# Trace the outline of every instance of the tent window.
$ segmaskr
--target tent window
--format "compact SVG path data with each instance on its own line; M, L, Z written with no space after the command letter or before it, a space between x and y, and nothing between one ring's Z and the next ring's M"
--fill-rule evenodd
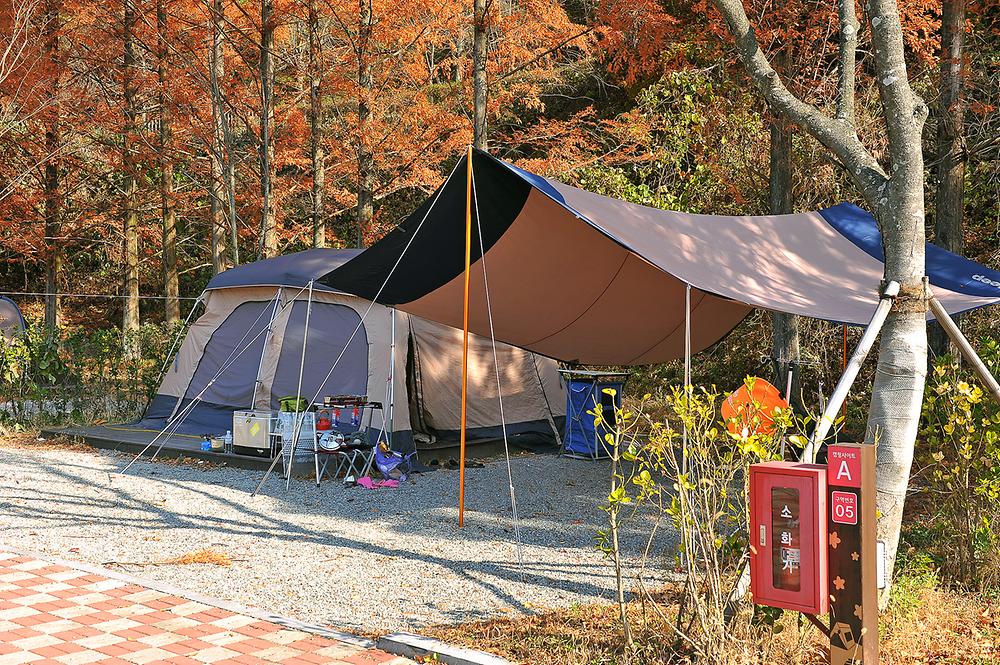
M352 340L351 336L361 321L357 311L343 305L313 302L310 317L301 395L308 399L320 392L321 384L349 340L349 345L330 378L323 387L320 395L355 394L366 394L368 390L368 339L363 325ZM277 409L279 398L297 394L307 302L297 301L293 305L281 344L281 349L271 392L271 407ZM384 395L371 395L372 399L381 400Z
M241 303L215 331L208 342L185 394L185 399L193 399L201 393L212 379L219 375L202 397L202 401L237 408L246 408L251 406L257 374L267 334L263 332L269 325L274 302L270 300Z

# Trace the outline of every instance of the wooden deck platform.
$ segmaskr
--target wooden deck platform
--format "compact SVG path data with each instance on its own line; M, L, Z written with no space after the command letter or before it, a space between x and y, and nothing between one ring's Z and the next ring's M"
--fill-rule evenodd
M83 442L95 448L120 451L134 455L145 449L159 432L133 429L123 425L95 426L90 426L73 426L41 429L40 435L45 439L63 437ZM187 435L171 435L155 442L143 457L149 460L157 446L164 442L157 458L192 458L233 467L265 471L271 463L271 459L232 453L205 451L200 449L202 437ZM436 461L442 465L450 459L458 459L460 454L458 442L446 440L420 450L418 457L420 463L429 464ZM466 454L467 458L492 458L503 454L503 440L494 438L471 441L467 444ZM529 434L510 437L511 445L515 450L538 452L555 452L555 446L546 438ZM304 463L298 459L295 466L296 470ZM280 462L276 471L281 473Z
M40 435L45 439L63 437L81 441L96 448L120 451L135 455L145 448L156 436L157 432L133 429L118 425L104 426L76 426L42 429ZM204 451L200 448L202 437L183 435L172 435L160 439L149 449L144 457L148 459L162 440L163 446L157 458L174 458L183 457L203 460L233 467L260 470L266 470L270 463L271 459L231 453Z

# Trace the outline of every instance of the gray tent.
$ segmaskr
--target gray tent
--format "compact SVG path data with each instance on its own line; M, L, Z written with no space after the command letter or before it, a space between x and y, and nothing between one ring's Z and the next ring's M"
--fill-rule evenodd
M393 445L398 449L453 438L459 429L461 331L398 311L394 320L390 308L315 283L307 335L304 328L310 295L305 286L359 254L359 250L315 249L256 262L228 270L212 279L202 296L206 311L194 322L138 427L159 430L178 419L176 432L192 434L221 433L231 428L233 410L278 408L280 398L297 394L300 366L303 370L301 395L367 394L371 400L384 401L390 378L394 381ZM534 433L553 437L565 418L565 396L555 361L498 342L497 347L509 433ZM470 372L469 433L472 438L495 437L501 433L492 343L489 339L473 336L470 341ZM395 366L390 368L390 350L395 326ZM324 379L339 356L340 360L325 384ZM382 416L376 412L374 427L380 429ZM305 364L301 362L305 338Z
M10 339L23 332L26 328L25 321L20 310L15 302L6 296L0 296L0 338L6 339Z

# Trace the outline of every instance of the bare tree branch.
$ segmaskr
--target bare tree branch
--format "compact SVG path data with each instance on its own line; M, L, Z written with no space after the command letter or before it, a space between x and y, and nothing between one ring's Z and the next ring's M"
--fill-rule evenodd
M736 50L752 81L774 110L801 127L836 155L847 167L853 179L869 200L876 200L887 183L887 175L870 152L866 149L852 128L825 114L816 107L801 100L789 91L758 44L741 0L713 0L715 6L723 16L735 41Z
M836 113L837 119L854 128L855 120L856 51L857 53L859 23L856 14L856 8L854 0L841 0L839 4L839 23L840 27L839 46L839 67L837 107Z

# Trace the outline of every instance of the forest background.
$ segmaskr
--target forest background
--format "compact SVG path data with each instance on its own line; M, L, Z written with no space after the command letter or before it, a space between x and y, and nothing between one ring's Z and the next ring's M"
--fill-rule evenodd
M124 0L108 3L73 0L10 0L0 10L0 292L116 295L106 299L15 297L46 323L135 329L143 322L178 322L214 273L238 263L315 246L362 247L379 238L434 190L472 140L474 5L450 0L259 0ZM479 21L485 38L486 118L490 151L501 159L596 192L651 206L701 213L754 214L768 213L772 117L734 62L721 20L708 2L642 0L489 0ZM913 85L932 107L925 132L930 238L934 238L941 120L961 112L955 155L963 166L959 243L949 246L994 267L1000 255L1000 113L1000 10L992 0L960 2L964 20L958 101L943 101L941 31L943 6L931 0L900 1ZM762 17L757 37L807 101L830 108L836 87L836 5L796 0L774 7L752 0L749 15ZM810 138L795 134L789 145L792 209L812 209L862 198L836 163ZM884 133L873 80L857 101L860 133L870 146ZM863 32L858 72L870 66Z

